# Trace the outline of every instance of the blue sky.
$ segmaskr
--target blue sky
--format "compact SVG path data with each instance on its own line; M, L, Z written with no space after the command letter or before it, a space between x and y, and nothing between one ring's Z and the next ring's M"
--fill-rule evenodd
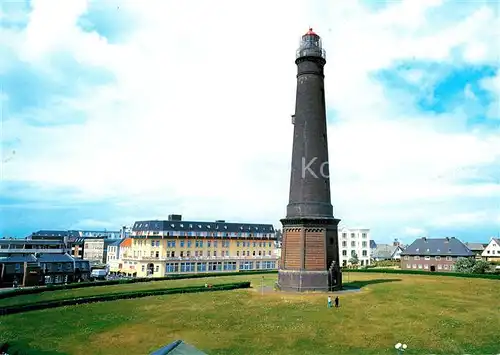
M187 219L268 222L278 227L287 205L292 131L290 116L295 104L295 51L300 36L311 26L322 36L327 55L326 78L333 211L346 227L371 227L373 239L386 242L396 237L408 242L419 236L453 235L468 241L486 241L500 232L500 80L495 30L499 25L499 11L492 2L416 1L338 1L334 7L320 1L288 1L286 18L279 3L255 2L232 4L220 1L187 5L157 1L136 2L68 0L61 4L44 1L9 2L0 9L0 69L2 117L2 190L0 196L0 236L24 236L37 229L116 229L140 219L165 218L171 213L182 213Z

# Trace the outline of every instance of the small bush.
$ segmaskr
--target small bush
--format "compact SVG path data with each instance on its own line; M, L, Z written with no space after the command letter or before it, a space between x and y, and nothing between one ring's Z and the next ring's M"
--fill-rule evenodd
M373 261L371 265L369 266L378 267L389 267L398 266L400 265L400 261L396 260L382 260L378 261Z
M500 275L496 275L491 273L489 274L471 274L451 272L434 272L411 270L384 269L350 269L343 271L354 272L367 272L376 273L399 274L404 274L427 275L433 275L458 277L471 278L494 279L500 279Z

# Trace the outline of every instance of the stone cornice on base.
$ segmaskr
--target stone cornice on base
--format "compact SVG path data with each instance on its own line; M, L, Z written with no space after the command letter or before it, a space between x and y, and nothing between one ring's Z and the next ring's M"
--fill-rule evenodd
M333 225L338 226L341 220L333 217L331 218L318 218L304 217L297 217L295 218L286 218L279 220L283 225L290 226L296 225L298 226L302 225L315 226L324 226Z

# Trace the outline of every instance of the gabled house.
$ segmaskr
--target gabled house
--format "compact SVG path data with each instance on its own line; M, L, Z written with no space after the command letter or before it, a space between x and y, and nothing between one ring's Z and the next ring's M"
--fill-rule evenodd
M484 251L485 247L482 243L472 243L466 242L465 244L474 254L477 260L482 258L482 252Z
M491 238L491 239L488 245L486 246L481 255L487 261L500 261L500 238Z
M459 257L474 257L474 253L463 243L454 237L438 238L429 238L423 237L416 240L401 252L401 270L415 270L447 272L454 270L454 265Z
M120 256L121 249L120 247L121 243L126 239L120 239L107 246L107 266L109 267L109 271L112 273L117 273L122 267L121 254Z
M376 261L387 260L400 260L403 249L402 247L398 245L382 244L378 244L372 253L372 259Z

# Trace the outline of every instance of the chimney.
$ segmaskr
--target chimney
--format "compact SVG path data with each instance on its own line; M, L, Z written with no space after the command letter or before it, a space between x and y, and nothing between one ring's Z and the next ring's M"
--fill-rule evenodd
M400 243L397 238L395 240L394 238L393 246L400 246Z
M171 214L168 216L168 220L171 221L182 221L182 215L178 214Z
M446 242L449 242L450 238L448 237L446 237Z
M422 240L425 242L427 242L427 238L426 237L422 237Z

